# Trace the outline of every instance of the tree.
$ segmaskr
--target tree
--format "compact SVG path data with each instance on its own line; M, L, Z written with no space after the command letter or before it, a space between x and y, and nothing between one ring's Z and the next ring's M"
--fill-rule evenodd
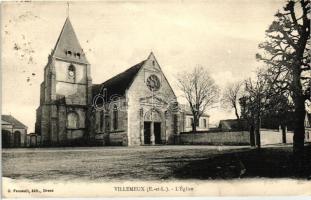
M265 52L261 54L257 54L257 59L266 63L269 67L269 72L272 82L271 87L273 87L276 93L288 92L293 101L294 107L294 114L295 116L293 146L295 170L301 171L303 160L304 138L305 132L304 128L305 106L306 99L310 99L310 50L310 0L292 1L293 0L287 2L284 8L276 13L274 20L266 32L266 36L267 40L259 45L259 48Z
M237 82L232 84L227 85L227 86L224 91L222 97L221 102L223 106L223 107L232 109L233 108L235 112L236 117L239 121L240 117L238 110L238 101L241 96L241 91L243 83L241 82Z
M268 103L266 104L264 109L262 118L264 122L262 123L263 127L266 126L265 128L277 128L281 127L282 131L282 142L286 144L286 129L288 125L291 127L293 119L292 115L293 113L293 107L291 99L286 94L272 94L270 99ZM273 125L273 127L270 126Z
M198 124L200 118L205 111L216 103L218 102L219 94L219 87L215 83L211 76L209 74L207 70L202 67L197 67L191 72L186 72L179 74L178 79L178 85L183 94L183 96L189 104L190 109L193 115L193 132L196 132L196 127Z
M245 81L245 93L242 99L240 102L244 108L243 112L245 113L248 118L249 124L250 124L251 144L254 144L254 141L258 149L261 148L260 130L261 126L261 116L263 112L271 94L267 84L267 80L265 75L265 71L261 70L259 70L256 75L257 75L256 79L254 81L250 78ZM254 133L255 137L253 135Z

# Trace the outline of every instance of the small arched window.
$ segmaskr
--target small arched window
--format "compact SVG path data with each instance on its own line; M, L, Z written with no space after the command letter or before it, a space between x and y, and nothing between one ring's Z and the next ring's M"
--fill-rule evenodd
M67 53L67 56L71 56L72 54L72 52L68 50L66 53Z
M68 75L69 79L70 79L74 80L75 78L76 73L74 65L70 64L72 65L69 65L68 70Z
M113 129L116 130L118 129L118 109L116 105L114 105L113 110Z
M80 59L81 55L82 54L78 53L76 54L79 59Z
M104 127L104 111L100 111L100 123L99 121L100 125L100 131L103 131Z
M70 112L69 114L68 112L67 119L67 128L71 129L75 129L79 128L79 119L78 114L74 112Z

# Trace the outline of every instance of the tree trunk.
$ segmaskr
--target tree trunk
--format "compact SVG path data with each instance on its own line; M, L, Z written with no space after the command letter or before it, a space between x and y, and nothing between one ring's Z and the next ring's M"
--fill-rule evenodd
M300 176L303 172L304 154L304 140L305 130L304 126L305 110L304 99L302 98L297 98L297 96L294 100L295 106L295 111L294 115L295 115L294 127L293 146L293 154L294 158L293 160L294 168L296 171L296 175Z
M196 127L197 123L198 120L196 116L194 115L192 127L193 131L193 133L196 133L197 131Z
M282 143L286 144L286 127L283 123L283 125L281 125L282 133Z
M240 118L238 112L236 104L234 107L235 110L235 114L238 121Z
M260 117L258 113L255 120L255 140L257 149L260 149L261 148L261 144L260 131Z
M250 131L249 129L250 133L250 144L252 147L255 146L255 142L254 131L254 125L253 122L250 126Z
M301 78L300 62L296 62L296 65L293 66L293 78L292 87L294 88L293 93L293 99L295 110L294 114L295 118L294 123L293 149L293 165L295 172L297 176L301 176L303 171L304 155L304 141L305 129L304 125L305 113L305 101L302 88L301 81L300 76Z

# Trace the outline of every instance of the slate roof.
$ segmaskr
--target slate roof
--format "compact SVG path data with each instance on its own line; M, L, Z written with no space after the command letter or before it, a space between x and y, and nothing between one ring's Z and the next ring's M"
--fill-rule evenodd
M9 125L11 124L3 120L1 120L1 125Z
M227 119L225 120L220 120L219 124L219 128L221 128L223 130L232 130L238 128L239 124L239 120L235 119ZM241 122L242 127L246 127L247 123L247 121L243 119L240 119L240 124Z
M193 114L189 106L185 105L183 105L183 109L184 107L183 112L187 115L191 115L192 117ZM204 113L200 116L205 117L209 117L211 116L205 113Z
M9 124L13 125L13 128L16 128L27 129L27 126L26 126L22 123L13 117L14 116L8 115L1 115L2 121L8 122Z
M108 100L114 95L122 96L125 95L125 91L130 87L136 75L144 64L146 60L143 61L131 67L125 71L119 74L100 84L93 85L92 90L93 96L94 96L100 93L102 94L102 91L105 87Z
M61 32L54 48L52 55L56 57L70 61L79 62L89 64L81 47L74 30L70 21L69 17L67 17ZM67 55L66 51L71 51L72 55L71 56ZM80 58L77 56L75 56L75 53L80 53Z

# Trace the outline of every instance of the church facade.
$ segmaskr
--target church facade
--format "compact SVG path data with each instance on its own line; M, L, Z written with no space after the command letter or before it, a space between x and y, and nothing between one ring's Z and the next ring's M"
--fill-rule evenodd
M41 136L41 146L59 146L100 145L119 145L128 146L162 144L174 144L178 134L185 130L185 113L181 110L174 92L162 71L153 53L141 62L129 68L125 71L100 84L92 84L90 65L80 45L69 18L67 18L60 35L53 50L49 56L48 62L44 70L44 80L41 85L40 96L40 105L37 110L36 134Z

